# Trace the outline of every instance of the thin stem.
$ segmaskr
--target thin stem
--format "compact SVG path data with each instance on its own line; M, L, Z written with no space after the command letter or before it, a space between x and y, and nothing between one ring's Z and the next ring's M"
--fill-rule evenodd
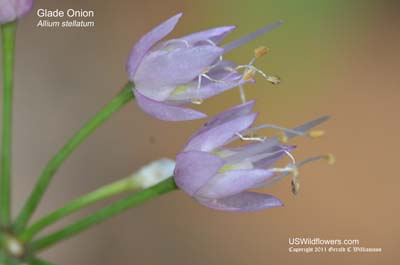
M25 228L31 217L37 207L53 176L61 165L80 144L104 122L115 112L123 107L128 102L134 98L132 91L133 83L128 82L117 96L105 106L82 127L55 155L49 162L38 179L33 190L18 216L15 223L14 229L18 232Z
M0 232L0 251L4 246L5 240L5 236L3 232Z
M75 212L89 205L117 194L127 191L133 190L137 188L137 184L133 179L129 177L110 184L104 186L90 193L72 201L67 204L44 217L40 219L31 226L26 229L22 233L19 237L21 241L25 242L29 241L32 237L46 227L58 221L62 218Z
M15 49L15 42L16 22L11 22L6 24L1 25L2 41L2 52L3 58L2 62L3 66L3 116L2 139L2 143L0 165L0 226L7 226L10 224L11 208L11 159L12 151L11 153L12 129L12 108L13 86L14 59Z
M81 219L72 224L50 234L36 240L32 241L28 247L33 252L37 252L49 247L52 245L57 243L83 231L97 224L121 213L128 209L140 204L150 199L176 189L177 188L173 178L169 178L156 185L144 190L131 195L125 198L119 200L111 204L100 210Z
M14 259L11 258L7 256L7 254L0 251L0 264L9 265L19 265L20 263Z
M29 265L54 265L56 264L40 259L36 257L33 257L29 259Z

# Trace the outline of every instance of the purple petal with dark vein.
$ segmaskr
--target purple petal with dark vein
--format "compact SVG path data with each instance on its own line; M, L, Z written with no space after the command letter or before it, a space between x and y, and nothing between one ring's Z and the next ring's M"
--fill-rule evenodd
M250 41L258 37L259 36L264 34L275 28L283 23L283 21L278 21L274 23L266 26L260 29L241 38L234 41L223 46L224 52L225 53L226 53Z
M192 196L195 192L201 188L207 181L214 176L223 165L224 161L217 156L211 153L205 152L192 151L188 152L184 152L179 154L176 159L176 165L174 173L174 178L176 183L178 187L187 193Z
M184 151L195 151L193 150L202 151L208 151L210 152L234 139L235 134L249 127L253 123L257 116L257 113L252 113L228 121L217 126L212 127L202 131L191 138L185 147Z
M257 211L268 208L277 207L283 206L283 203L277 198L271 195L252 192L242 192L242 193L216 200L205 200L200 198L196 198L200 203L207 207L217 210L233 212L244 212Z
M182 15L182 13L178 13L180 14L175 15L159 25L143 36L141 38L134 46L130 54L126 68L130 79L132 82L135 73L142 59L152 46L160 40L171 32L174 28Z
M204 198L217 199L237 194L249 189L271 177L275 175L273 172L263 169L246 169L244 170L233 170L222 173L219 173L209 180L195 195L196 196Z
M216 44L218 44L222 39L236 28L235 26L222 26L224 27L219 27L206 30L190 34L180 38L187 41L191 44L195 44L196 42L210 40Z
M179 121L192 120L199 119L207 117L207 115L203 113L196 111L192 109L171 105L166 104L162 102L153 100L143 95L138 91L134 88L134 93L138 104L141 109L146 113L158 119L166 121Z
M144 95L156 100L165 100L171 92L178 86L190 82L199 76L204 70L204 69L212 64L217 60L223 50L218 47L208 45L188 48L178 48L170 52L164 51L155 51L145 56L137 70L133 80L138 90ZM163 91L159 90L163 86Z

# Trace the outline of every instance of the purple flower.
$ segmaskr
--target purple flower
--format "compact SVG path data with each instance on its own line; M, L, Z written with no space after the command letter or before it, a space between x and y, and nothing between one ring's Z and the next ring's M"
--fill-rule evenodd
M15 20L25 15L29 12L30 12L33 6L33 0L1 0L0 3L0 24L4 24Z
M162 120L175 121L190 120L204 118L206 114L181 106L190 103L199 104L205 99L252 80L251 77L246 77L235 70L236 64L223 59L224 54L280 25L280 21L265 27L240 39L221 47L217 46L227 34L234 30L235 26L227 26L215 28L195 33L176 39L169 40L156 44L158 42L173 30L182 14L177 14L156 27L140 39L133 48L127 64L128 77L135 85L134 93L139 106L142 110L152 116Z
M226 211L255 211L272 207L282 206L282 202L277 198L271 195L247 191L251 189L271 184L288 174L293 173L293 179L298 185L297 174L297 167L309 161L328 157L324 156L309 159L301 163L296 163L290 152L294 147L281 144L278 137L269 138L253 136L254 132L262 128L273 128L278 129L285 133L285 138L289 139L297 135L306 136L316 135L318 131L305 132L329 118L325 116L291 130L272 125L263 125L249 129L258 114L251 112L255 101L252 101L235 107L220 114L208 121L189 141L182 152L177 156L174 177L178 187L204 205L214 209ZM288 156L292 161L283 168L272 167L274 163L284 157ZM227 147L227 144L239 139L252 142L239 147Z

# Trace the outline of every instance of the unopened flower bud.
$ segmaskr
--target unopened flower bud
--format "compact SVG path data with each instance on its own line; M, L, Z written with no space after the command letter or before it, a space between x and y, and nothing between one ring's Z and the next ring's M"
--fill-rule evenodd
M175 161L168 159L161 159L152 162L144 166L138 171L131 176L138 188L143 189L153 186L168 178L172 176L175 166Z

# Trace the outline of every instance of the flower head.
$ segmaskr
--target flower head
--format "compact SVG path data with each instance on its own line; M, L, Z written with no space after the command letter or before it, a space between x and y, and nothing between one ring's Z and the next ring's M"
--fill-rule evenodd
M0 24L4 24L15 20L25 15L29 12L30 12L33 6L33 0L0 0Z
M262 128L271 128L281 130L287 139L291 138L297 135L312 137L308 130L326 120L326 116L320 118L293 129L287 129L268 124L250 128L256 118L257 113L252 113L253 101L232 108L218 115L207 122L189 141L182 152L177 156L174 175L177 186L202 204L213 209L228 211L254 211L271 207L281 206L282 202L277 198L270 195L248 191L248 190L272 184L281 178L291 173L293 174L293 184L298 188L297 168L303 164L312 160L329 157L321 156L312 158L297 164L290 152L294 147L281 144L278 137L268 138L254 136L254 132ZM285 167L272 167L276 162L286 156L292 161ZM238 147L228 147L226 145L236 140L251 141L251 143Z
M157 43L164 37L172 31L182 14L177 14L156 27L140 39L133 48L127 64L128 77L135 85L134 93L139 106L145 112L161 120L176 121L197 119L207 117L203 113L181 106L190 103L199 104L205 99L252 80L251 76L239 73L236 64L223 59L224 54L280 25L280 21L259 30L233 42L221 47L219 44L225 36L236 28L232 26L225 26L194 33L177 39L173 39Z

